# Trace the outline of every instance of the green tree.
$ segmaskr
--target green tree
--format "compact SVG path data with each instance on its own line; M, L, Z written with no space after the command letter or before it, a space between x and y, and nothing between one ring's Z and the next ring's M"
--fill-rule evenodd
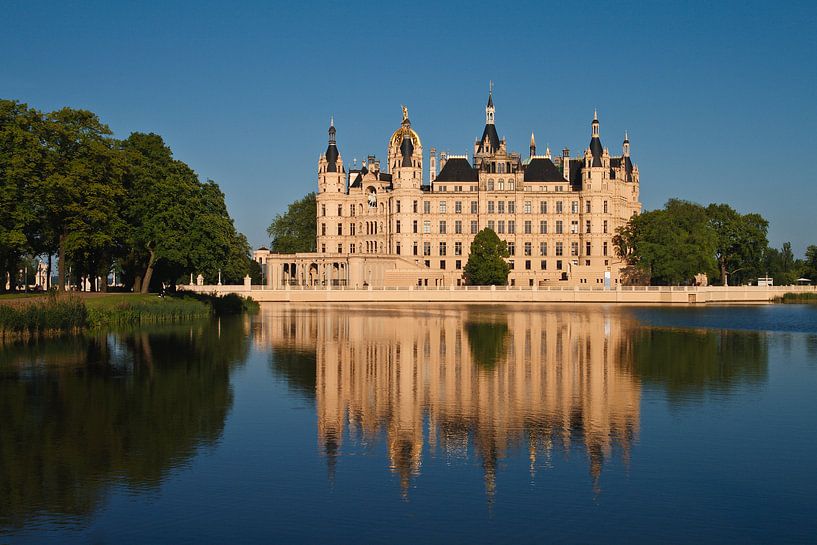
M38 242L38 232L37 225L38 215L36 207L38 202L33 193L36 179L42 176L44 165L44 149L38 136L42 126L42 117L39 112L15 101L0 100L0 212L0 291L5 289L5 274L9 274L13 291L19 262L24 254L32 253Z
M316 234L317 212L316 196L313 191L301 199L290 204L284 214L277 214L268 228L267 232L271 239L271 251L278 253L288 253L311 252L316 250Z
M464 269L464 275L467 282L472 285L506 285L510 268L508 264L503 258L510 257L506 242L501 240L493 230L485 228L476 235L470 247L470 255Z
M646 212L631 218L627 224L618 230L613 242L619 256L623 258L629 266L644 274L651 283L659 285L664 284L674 285L691 283L697 273L708 273L713 270L715 242L714 235L708 226L705 209L699 205L673 198L666 204L664 209Z
M710 225L716 236L716 245L715 256L717 261L720 280L723 285L728 285L730 276L734 275L738 272L743 272L742 278L749 278L758 274L763 255L768 246L767 236L768 223L762 216L753 213L742 215L726 204L710 204L706 210Z
M817 245L809 245L806 250L804 266L804 276L811 279L813 281L817 281Z

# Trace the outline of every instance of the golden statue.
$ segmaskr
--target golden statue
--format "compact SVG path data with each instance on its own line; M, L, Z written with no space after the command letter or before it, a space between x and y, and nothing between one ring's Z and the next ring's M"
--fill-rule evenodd
M401 105L402 110L403 122L406 122L408 119L408 111L406 106L405 105Z

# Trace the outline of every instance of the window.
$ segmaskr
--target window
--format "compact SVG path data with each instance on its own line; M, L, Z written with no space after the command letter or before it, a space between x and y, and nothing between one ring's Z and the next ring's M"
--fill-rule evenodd
M488 201L487 206L487 212L490 213L494 213L495 211L494 201Z
M511 234L515 234L515 220L509 220L508 223L508 233Z
M603 213L607 214L608 212L608 203L605 199L605 201L603 201Z
M462 213L462 201L455 201L455 213L460 214L458 213Z
M350 253L353 254L356 252L356 246L353 242L351 245L350 243Z
M540 242L540 256L547 256L547 242Z
M471 201L471 213L473 214L477 214L478 212L478 201Z
M494 183L492 179L489 179L487 183L487 191L493 191L494 189Z
M585 233L589 234L590 232L591 234L591 222L590 220L586 220L585 225Z
M591 213L591 202L592 201L588 200L586 201L585 202L585 212L587 213Z
M430 268L430 260L424 260L424 263L425 267ZM426 280L426 284L427 286L427 282Z
M323 244L321 246L321 253L326 253L326 246L327 245Z
M355 236L356 232L356 225L354 222L350 224L350 234L351 236Z
M323 204L321 206L321 216L326 216L326 206L327 205Z
M547 261L545 260L541 260L540 263L540 269L543 270L547 270Z
M556 201L556 208L555 212L558 214L563 212L563 202L561 201Z
M585 254L586 256L590 256L591 254L592 246L590 241L586 241L585 248Z
M423 209L425 214L429 214L431 210L431 208L430 201L424 201L423 205Z
M603 233L606 234L608 233L608 222L609 221L605 220L603 222Z
M547 234L548 230L548 225L547 220L541 220L540 223L540 234Z
M572 220L571 222L570 233L573 234L578 234L579 230L578 224L578 220Z
M423 233L428 234L431 232L430 229L430 222L429 220L425 220L423 224Z
M478 230L478 221L476 220L472 220L471 223L471 234L477 234Z
M439 245L439 255L441 256L445 256L447 252L447 246L446 242L440 242Z
M401 213L401 202L402 201L398 200L396 202L396 213Z
M531 268L531 260L525 260L525 268L526 270L530 270Z
M497 210L498 208L498 213L502 214L505 213L505 202L503 201L498 201L498 205Z
M462 264L461 260L456 260L455 263L455 267L457 270L461 270L462 268Z
M343 232L343 225L342 223L338 223L337 226L337 235L342 236Z
M439 212L442 213L446 213L447 209L447 205L446 201L440 201L439 204Z
M515 184L513 180L509 180L508 183L508 190L512 191L514 190L514 186Z
M606 256L608 255L608 242L604 241L606 242L603 242L603 255Z
M418 213L418 202L419 201L415 200L413 202L413 213Z
M515 266L514 266L515 264L513 260L509 260L508 264L510 270L514 270ZM513 280L510 282L512 282L511 285L513 285Z
M455 220L455 234L462 234L462 221L460 220Z
M525 220L524 225L524 233L527 234L531 234L532 232L532 222L529 220Z
M327 224L323 223L321 225L321 234L322 236L326 236L326 225Z
M396 220L395 231L397 233L401 233L401 220Z
M545 215L548 211L548 205L547 201L540 201L539 204L540 213Z
M350 210L350 216L354 217L355 215L355 206L354 204L350 204L349 208Z
M508 213L515 213L515 201L508 201Z
M416 256L418 255L418 243L419 242L415 241L413 243L413 255Z
M524 213L528 214L531 213L531 209L532 209L531 205L531 201L524 201L524 203L523 207Z
M494 220L488 220L487 225L488 228L494 231L496 231L495 227L495 223Z
M575 241L574 241L572 242L571 243L571 256L578 256L579 254L579 243Z
M446 261L444 260L440 260L440 268L441 270L445 270L446 268Z
M426 256L430 256L431 254L431 243L429 242L424 242L423 245L423 255Z
M396 253L397 255L401 255L401 244L398 240L398 242L396 242Z
M578 201L572 201L571 204L571 213L575 213L574 214L579 212L579 205Z
M342 244L338 244L337 249L337 253L341 254L342 252L343 254L342 247L343 247Z
M342 204L338 204L338 216L342 216Z
M504 234L505 232L505 221L503 220L498 220L497 231L498 234Z
M557 220L556 223L555 230L556 234L563 234L563 221L561 220Z
M507 243L509 254L511 256L515 255L515 243L513 242L509 242Z
M446 222L445 220L441 220L439 223L439 233L442 234L446 234Z
M563 254L563 243L561 242L556 242L555 245L555 255L558 256L562 256Z
M557 260L556 263L556 269L558 270L562 270L563 266L562 265L562 260Z
M458 241L454 243L454 249L455 255L462 255L462 242Z
M531 256L532 254L532 243L530 242L525 242L524 245L524 255L527 256Z

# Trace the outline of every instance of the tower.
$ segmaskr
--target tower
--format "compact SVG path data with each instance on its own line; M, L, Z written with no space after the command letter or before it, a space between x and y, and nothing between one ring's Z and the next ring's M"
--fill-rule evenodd
M429 186L433 182L437 175L437 166L436 149L432 147L430 150L430 157L429 180Z
M329 136L328 145L325 153L319 158L318 169L318 177L319 193L332 193L336 194L345 191L345 173L342 159L337 147L336 140L336 130L334 126L333 118L330 118L330 126L328 132Z
M407 108L403 106L403 117L401 125L391 136L388 149L388 161L394 189L408 188L419 189L422 184L422 145L419 137L416 132L412 129Z

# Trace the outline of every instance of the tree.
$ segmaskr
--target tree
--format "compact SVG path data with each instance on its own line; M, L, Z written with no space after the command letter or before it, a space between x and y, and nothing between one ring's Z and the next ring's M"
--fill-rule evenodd
M268 228L267 232L271 239L271 251L278 253L288 253L311 252L316 250L316 234L317 212L316 196L313 191L301 199L290 204L285 214L277 214Z
M33 194L34 185L32 182L42 175L44 164L44 149L38 136L42 123L42 117L39 112L15 101L0 100L0 212L0 291L5 289L5 275L9 275L11 290L15 288L18 264L23 255L32 253L37 241L37 200Z
M817 245L809 245L806 250L804 266L804 276L811 279L813 281L817 281Z
M476 235L470 247L469 259L464 268L464 275L467 282L472 285L506 285L510 268L508 264L503 258L510 257L506 242L501 240L493 230L485 228Z
M619 228L613 242L617 253L633 269L628 276L639 278L643 276L648 283L674 285L691 283L697 273L710 273L714 266L714 236L708 227L705 209L699 205L682 200L672 199L660 210L645 212L630 219L628 223Z
M726 204L710 204L706 210L710 225L716 236L716 246L715 255L722 284L728 285L729 277L739 271L744 271L744 277L749 277L750 272L756 278L763 254L768 246L767 238L768 222L758 214L751 214L742 215Z

